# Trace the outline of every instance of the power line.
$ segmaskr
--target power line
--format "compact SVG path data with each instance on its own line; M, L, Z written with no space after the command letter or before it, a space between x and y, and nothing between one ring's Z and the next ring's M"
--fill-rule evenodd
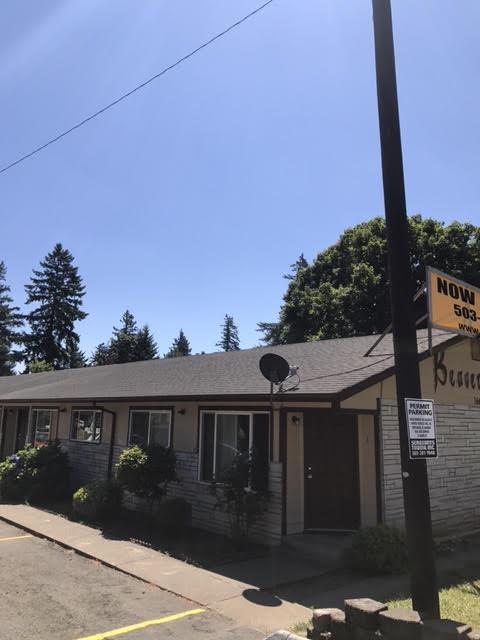
M202 50L206 48L232 31L264 9L275 0L268 0L262 4L199 46L159 72L111 102L48 141L0 169L0 174L5 172L35 155L51 145L55 143L120 103L121 102L186 61Z

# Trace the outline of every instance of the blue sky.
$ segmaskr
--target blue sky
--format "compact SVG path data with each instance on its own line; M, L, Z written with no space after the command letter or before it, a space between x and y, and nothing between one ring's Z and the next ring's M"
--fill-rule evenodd
M275 319L286 283L281 276L302 251L309 260L337 239L343 229L383 212L370 0L279 0L224 39L60 143L0 176L2 252L15 299L21 304L30 272L57 241L72 250L88 290L84 306L90 317L79 325L83 348L89 353L97 343L108 338L124 309L130 308L140 324L149 323L163 354L182 326L195 352L214 350L224 313L232 314L238 324L243 347L258 345L257 321ZM182 56L259 4L249 0L109 0L3 0L0 9L0 106L1 128L0 165L5 165ZM479 148L480 78L479 0L393 0L394 23L408 211L445 220L480 222Z

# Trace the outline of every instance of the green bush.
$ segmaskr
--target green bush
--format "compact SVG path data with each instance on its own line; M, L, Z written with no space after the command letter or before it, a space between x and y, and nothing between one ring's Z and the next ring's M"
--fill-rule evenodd
M227 514L230 526L231 537L235 546L240 549L248 543L250 529L268 509L270 494L266 488L256 488L254 480L260 476L259 469L260 462L255 452L237 452L230 465L223 470L218 481L212 481L211 490L216 499L215 508Z
M144 448L135 445L124 450L121 454L116 469L117 480L124 488L138 496L146 498L152 507L154 500L160 500L165 494L168 484L176 479L176 458L173 450L158 446L152 446Z
M379 525L362 529L353 535L352 545L347 554L349 566L354 569L361 570L375 574L396 574L406 572L408 565L408 552L405 534L401 529L384 525Z
M94 522L99 521L104 521L110 519L119 513L121 505L123 492L121 486L117 482L101 481L97 481L88 484L80 488L74 493L72 504L75 513L83 519Z
M169 536L177 536L183 534L187 530L191 523L191 518L192 512L191 505L184 499L180 497L163 500L159 505L156 514L156 522L159 530Z
M34 502L45 502L65 497L68 493L68 484L70 470L67 453L61 449L59 441L50 442L47 446L39 447L28 446L24 449L19 451L0 464L0 496L3 501L21 501L26 500Z

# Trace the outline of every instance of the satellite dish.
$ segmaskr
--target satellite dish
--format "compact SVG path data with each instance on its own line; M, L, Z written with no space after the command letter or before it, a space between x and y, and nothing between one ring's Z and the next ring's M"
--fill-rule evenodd
M262 374L266 379L275 384L278 384L284 381L288 376L290 372L290 367L287 361L282 357L273 353L267 353L261 357L259 364L260 370Z

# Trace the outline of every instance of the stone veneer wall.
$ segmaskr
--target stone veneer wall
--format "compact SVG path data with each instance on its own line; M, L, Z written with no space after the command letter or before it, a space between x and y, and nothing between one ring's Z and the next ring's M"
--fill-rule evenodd
M71 476L71 482L73 487L77 487L92 481L103 480L107 480L108 461L110 446L108 443L101 443L97 444L72 440L63 439L60 441L63 448L68 452L70 464L72 469ZM115 451L117 459L122 447L115 446Z
M464 405L435 405L438 459L428 461L428 469L434 533L439 536L463 532L480 528L480 407ZM397 401L382 400L380 406L381 478L384 521L388 524L404 525L402 481L401 477Z
M182 496L192 505L192 526L218 533L226 534L230 531L227 516L214 508L216 499L210 492L210 484L198 482L198 452L176 452L179 483L171 483L168 489L168 497ZM107 479L109 447L107 443L95 444L62 439L62 446L68 451L72 472L72 485L76 487L95 480L103 480ZM252 529L252 537L264 542L277 543L281 538L282 478L282 464L272 462L270 466L269 479L269 486L271 494L268 511ZM137 510L146 510L145 502L129 494L124 499L127 508ZM115 465L124 446L115 446L113 464Z
M183 497L192 505L192 522L193 526L220 534L229 534L229 525L227 515L215 509L216 498L210 493L210 484L198 481L198 452L176 452L177 462L177 474L180 482L170 483L168 490L168 497ZM251 530L252 538L265 543L279 543L281 539L281 518L282 494L281 463L270 463L269 480L269 486L271 494L268 511ZM125 501L127 508L142 510L146 509L145 502L129 494Z

